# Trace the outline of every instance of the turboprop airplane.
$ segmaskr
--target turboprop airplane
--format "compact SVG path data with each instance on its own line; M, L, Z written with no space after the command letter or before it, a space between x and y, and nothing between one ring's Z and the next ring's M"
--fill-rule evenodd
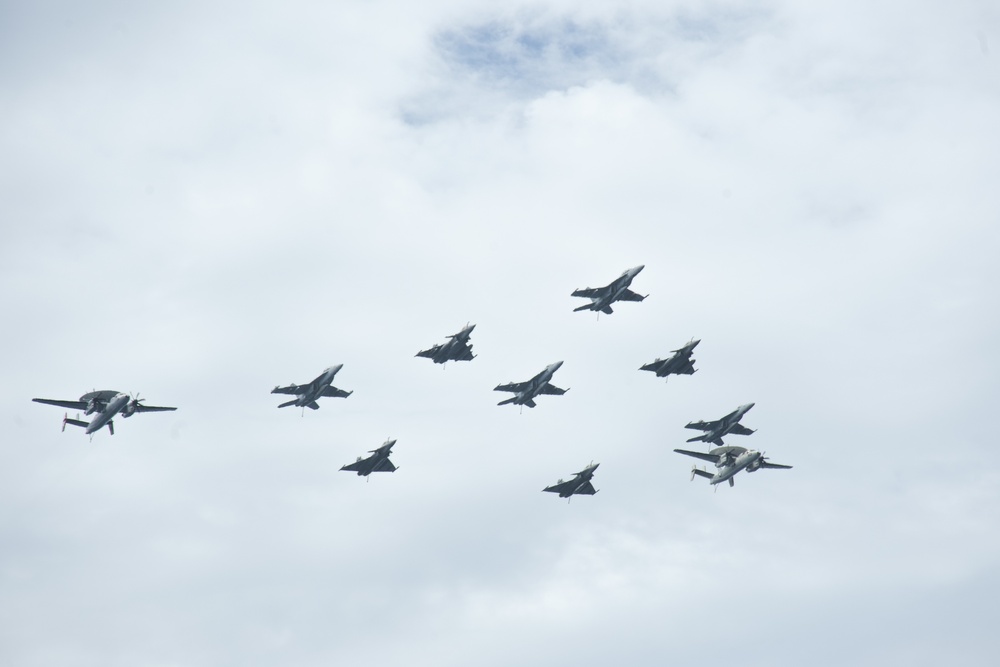
M609 304L619 301L643 301L648 295L640 295L630 290L629 286L636 275L643 270L644 264L625 271L617 278L605 287L578 289L572 292L571 296L588 298L592 299L591 303L575 308L574 312L585 310L599 311L608 314L614 313Z
M308 407L313 410L318 410L320 405L316 402L319 397L335 397L346 398L354 391L345 391L332 386L332 382L335 376L342 368L343 364L338 365L325 369L321 374L308 384L300 385L293 384L283 387L276 387L272 390L271 394L281 394L296 395L295 399L282 403L277 407L281 408L294 405L298 407Z
M734 486L733 477L743 469L750 473L762 468L775 469L789 469L793 466L768 463L762 452L735 446L723 446L711 450L707 453L678 449L673 451L714 463L717 469L714 474L696 467L692 468L691 481L696 475L709 479L712 486L728 481L730 487Z
M68 401L51 399L33 398L33 402L80 410L84 410L84 414L96 416L89 422L79 419L72 419L64 415L62 430L68 424L84 428L87 435L92 435L106 425L114 436L114 417L119 414L124 418L129 418L135 413L148 412L175 411L176 407L145 406L138 397L132 398L126 393L109 390L103 390L86 393L77 401Z

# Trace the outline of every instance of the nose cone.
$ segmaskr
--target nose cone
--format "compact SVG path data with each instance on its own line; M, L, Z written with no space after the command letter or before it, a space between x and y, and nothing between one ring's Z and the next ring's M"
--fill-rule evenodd
M471 324L466 327L463 331L463 333L470 333L474 330L476 326L475 324Z
M636 275L644 269L644 265L640 265L631 269L630 268L630 272L633 277Z
M550 371L554 372L560 368L563 364L565 362L561 361L559 361L550 365L548 368Z
M338 364L328 368L324 372L325 374L328 373L335 375L343 368L343 364Z

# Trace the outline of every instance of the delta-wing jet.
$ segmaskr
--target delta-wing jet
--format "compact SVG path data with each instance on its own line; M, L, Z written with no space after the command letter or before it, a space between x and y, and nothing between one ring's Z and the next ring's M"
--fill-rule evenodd
M277 407L282 408L294 405L298 407L308 407L313 410L318 410L320 405L316 402L319 397L333 397L346 398L354 391L344 391L333 386L332 382L335 376L342 368L343 364L338 365L325 369L322 373L308 384L301 385L293 384L283 387L276 387L272 390L271 394L279 394L296 395L295 399L282 403Z
M741 418L753 407L755 403L750 403L741 406L718 420L691 422L685 428L700 430L706 432L701 435L688 439L687 442L702 441L712 443L723 447L722 437L729 434L750 435L755 431L739 424Z
M643 365L639 370L651 371L655 373L657 377L665 377L671 374L692 374L696 372L694 365L695 360L692 357L693 350L700 342L700 340L693 340L681 348L673 351L673 355L667 359L663 360L659 358L652 362Z
M414 356L429 358L436 364L444 364L448 361L469 361L477 356L472 354L472 349L469 340L471 333L476 325L472 324L467 326L456 334L448 336L449 340L444 343L419 352Z
M548 366L542 371L528 381L517 383L511 383L496 386L494 391L514 392L515 396L497 403L499 405L512 404L526 405L530 408L536 407L534 400L539 394L562 395L569 389L562 389L552 385L550 381L555 372L560 368L563 362L559 361Z
M578 289L572 292L571 296L591 299L591 303L575 308L574 312L585 310L599 311L609 315L613 312L610 304L617 301L643 301L648 295L641 295L629 289L630 284L637 274L644 269L644 264L624 271L620 276L605 287Z
M574 475L573 479L566 481L560 480L554 485L544 488L542 492L549 492L558 493L561 498L568 498L573 495L577 494L582 495L593 495L597 492L592 483L594 472L600 464L591 463L588 467Z
M375 450L369 450L370 456L365 458L359 456L355 463L349 464L344 466L339 470L356 472L358 476L367 476L374 472L393 472L397 469L389 459L391 449L397 440L388 440Z
M673 451L714 463L717 469L714 474L696 467L692 469L691 480L697 475L709 479L712 486L728 481L730 486L734 486L733 477L743 469L750 473L762 468L775 469L789 469L793 466L769 463L761 452L736 446L722 446L711 450L707 453L678 449Z
M114 417L120 414L124 418L128 418L137 413L150 412L175 411L176 407L145 406L138 397L132 398L126 393L109 390L102 390L86 393L77 401L68 401L51 399L33 398L34 402L84 411L85 415L95 415L89 423L78 418L74 419L64 416L62 430L68 424L84 428L87 435L92 435L106 425L114 436Z

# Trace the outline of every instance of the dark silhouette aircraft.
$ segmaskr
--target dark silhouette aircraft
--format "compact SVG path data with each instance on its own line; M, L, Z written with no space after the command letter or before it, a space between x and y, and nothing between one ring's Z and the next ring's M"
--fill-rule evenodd
M663 360L659 358L652 362L643 365L639 370L651 371L655 373L657 377L665 377L671 374L692 374L696 372L694 365L695 360L692 357L693 349L701 342L693 340L681 348L673 351L673 355L667 359Z
M419 352L414 356L430 358L434 363L444 364L448 361L471 361L474 357L469 340L471 333L476 325L472 324L467 326L456 334L447 337L451 339L444 343Z
M573 479L566 481L560 480L554 485L544 488L542 492L549 492L558 493L561 498L568 498L574 494L585 495L594 495L597 491L591 482L595 470L601 464L595 464L591 463L587 468L575 474Z
M397 440L388 440L375 450L370 450L371 456L366 458L358 457L355 463L349 464L344 466L339 470L356 472L358 476L367 476L373 472L393 472L397 469L389 459L391 449Z

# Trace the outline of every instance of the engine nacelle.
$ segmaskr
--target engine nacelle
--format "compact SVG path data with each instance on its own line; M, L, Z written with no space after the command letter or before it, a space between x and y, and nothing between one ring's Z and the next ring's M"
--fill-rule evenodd
M759 458L746 467L746 472L751 473L757 470L761 467L761 462Z
M136 411L136 405L135 401L131 401L122 408L120 415L124 418L128 418L133 415Z
M97 404L94 398L89 400L85 409L85 413L83 414L89 415L97 411Z

